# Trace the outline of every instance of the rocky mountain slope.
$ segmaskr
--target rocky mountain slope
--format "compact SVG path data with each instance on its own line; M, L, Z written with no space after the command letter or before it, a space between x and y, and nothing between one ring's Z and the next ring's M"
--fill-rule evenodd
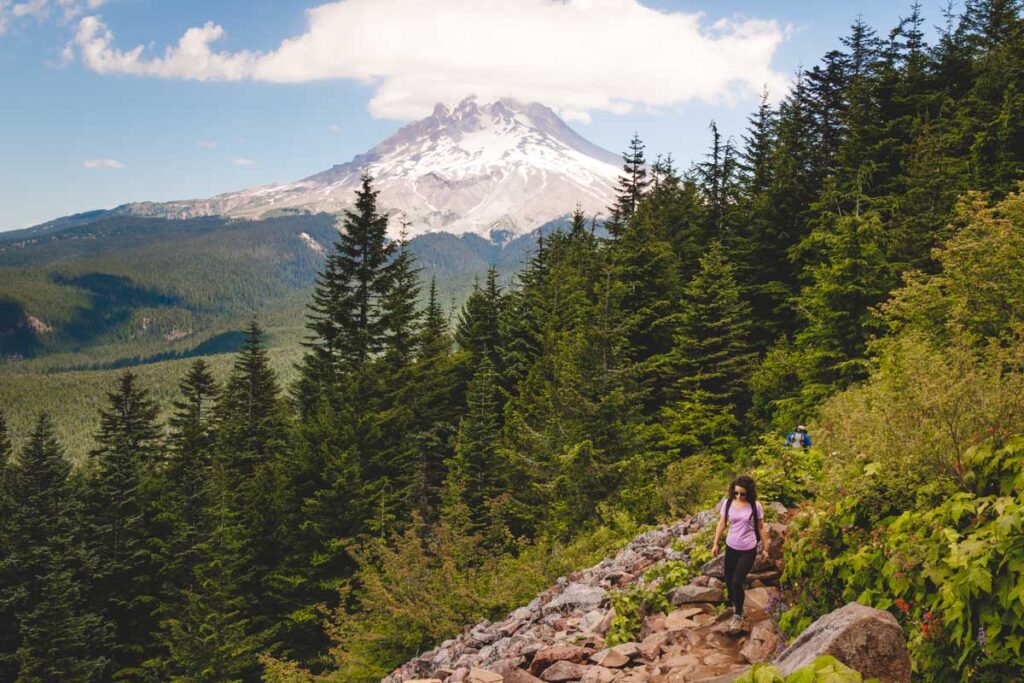
M612 592L654 587L665 579L645 580L645 574L671 563L690 562L688 551L675 549L693 543L705 544L718 512L710 510L638 536L617 555L589 569L559 579L555 585L497 623L483 621L397 669L381 683L724 683L735 680L757 663L773 661L786 676L827 654L864 675L894 682L910 681L910 661L901 627L889 613L852 603L818 620L788 646L773 621L784 598L780 590L781 548L787 531L784 521L770 524L772 556L754 566L746 599L746 619L741 627L729 627L731 611L724 608L722 555L703 566L690 582L675 587L663 585L671 608L665 612L647 610L633 641L614 643ZM779 520L785 518L785 509L775 503Z
M438 102L432 115L404 127L366 153L356 156L353 160L292 183L260 187L208 198L160 203L136 203L117 208L116 212L170 218L188 218L211 215L251 218L279 211L336 212L351 205L362 173L371 174L380 193L380 205L392 214L391 233L396 237L404 221L411 236L437 231L459 234L473 232L487 237L494 231L508 231L517 236L568 213L577 203L590 215L603 214L612 201L621 163L618 156L587 141L563 122L550 108L538 103L522 103L509 99L480 105L472 96L453 107Z

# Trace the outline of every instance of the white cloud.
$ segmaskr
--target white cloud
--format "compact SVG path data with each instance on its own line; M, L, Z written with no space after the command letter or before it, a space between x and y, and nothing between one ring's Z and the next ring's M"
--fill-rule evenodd
M336 124L331 124L328 126L328 130L333 133L337 134L342 132L342 128L338 125Z
M15 20L27 17L31 17L39 21L47 20L56 12L63 21L72 21L87 11L96 9L104 4L107 0L0 0L0 35L3 35Z
M108 158L97 158L84 161L82 164L83 168L90 169L106 168L115 169L121 169L125 167L123 163L117 160Z
M472 93L484 100L505 96L548 104L570 119L586 121L594 110L622 113L637 108L663 108L691 100L719 102L754 96L766 85L775 93L786 90L788 78L771 67L772 57L789 30L775 21L736 17L708 22L702 13L654 10L634 0L405 0L342 0L307 9L307 31L284 41L273 51L214 51L213 46L226 32L213 22L186 30L178 43L153 56L142 45L126 50L117 47L112 33L97 16L81 19L74 41L85 65L97 72L207 81L253 80L288 84L323 79L351 79L376 87L369 111L379 117L409 119L427 115L436 101L455 102Z
M196 143L196 146L202 149L215 149L219 146L218 142L210 140L201 140Z
M237 166L248 166L255 165L256 161L246 158L239 157L232 160L232 163Z

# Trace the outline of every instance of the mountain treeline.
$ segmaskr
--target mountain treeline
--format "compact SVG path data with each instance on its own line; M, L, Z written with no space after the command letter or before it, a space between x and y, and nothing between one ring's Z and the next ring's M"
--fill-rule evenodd
M754 471L763 498L804 505L811 513L787 555L787 579L814 587L786 617L794 628L846 598L897 610L908 628L931 624L911 645L924 680L1006 680L1019 670L1024 623L1019 610L1024 487L1013 435L1024 433L1020 404L1024 317L1024 200L1016 191L1024 173L1024 20L1017 0L972 0L926 45L919 5L883 36L858 20L838 48L801 73L778 106L763 100L740 141L723 137L712 123L707 157L682 171L668 158L649 159L638 135L630 143L606 235L577 210L568 229L543 237L514 283L503 283L492 268L456 314L445 313L434 282L423 282L405 242L389 242L370 178L366 179L315 284L307 315L307 340L297 382L283 387L270 366L259 325L252 323L226 382L216 382L202 359L193 362L166 424L130 369L108 395L94 449L82 467L72 469L43 414L17 454L0 420L0 623L0 680L370 681L473 621L501 614L576 566L599 557L642 525L716 498L732 471ZM782 450L780 435L800 421L817 426L829 452Z

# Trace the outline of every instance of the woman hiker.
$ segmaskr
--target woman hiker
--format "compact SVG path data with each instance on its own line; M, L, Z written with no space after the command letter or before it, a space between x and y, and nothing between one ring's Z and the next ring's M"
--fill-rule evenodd
M756 498L755 483L751 477L745 475L736 478L730 484L727 498L722 503L720 510L720 519L716 529L711 554L717 558L720 538L728 522L724 566L725 580L729 600L735 610L729 625L730 629L740 629L743 623L744 587L746 579L756 560L758 542L763 541L763 556L767 556L770 544L765 530L763 508Z

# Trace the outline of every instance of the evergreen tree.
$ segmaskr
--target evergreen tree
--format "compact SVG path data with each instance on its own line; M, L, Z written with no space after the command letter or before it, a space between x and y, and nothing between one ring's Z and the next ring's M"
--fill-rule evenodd
M417 307L420 291L418 274L419 270L415 265L415 259L409 250L404 230L402 237L398 244L398 255L386 270L389 280L388 286L381 298L383 348L386 356L392 364L403 365L411 361L415 351L421 315Z
M613 238L617 238L627 226L640 201L647 191L650 181L648 176L643 144L638 134L634 133L627 151L623 153L623 173L619 178L615 205L610 208L610 219L606 222L605 226Z
M169 463L161 475L159 513L157 520L157 536L163 543L159 549L164 599L156 612L165 619L173 617L189 597L193 588L195 567L202 559L203 546L212 528L209 511L210 485L216 437L214 412L218 394L217 386L205 360L195 359L179 383L180 397L172 402L173 411L169 419ZM146 666L153 667L155 662L150 661Z
M259 672L255 657L265 648L271 636L270 630L259 631L249 613L244 586L251 581L254 568L248 563L255 553L251 545L255 540L243 525L229 486L232 479L223 468L223 462L210 469L209 498L206 510L211 522L211 529L197 545L195 562L175 604L169 608L160 624L158 640L166 652L165 658L148 662L150 671L166 680L207 682L254 680Z
M475 520L475 529L479 531L493 524L495 511L491 508L497 505L499 495L507 489L507 482L498 454L500 431L499 411L500 407L496 373L488 358L484 357L477 367L467 393L467 408L456 438L454 456L448 465L448 487L451 491L450 496L455 496L465 504Z
M0 411L0 623L12 625L8 628L0 629L0 680L13 680L17 673L16 661L13 656L19 644L17 629L12 627L16 622L15 601L11 601L4 591L4 586L13 586L17 578L17 568L11 561L11 553L17 540L14 534L16 529L12 523L12 518L15 493L13 489L15 472L14 451L4 414Z
M813 405L830 392L864 377L864 354L867 341L874 329L869 324L871 307L878 304L898 282L887 259L884 229L880 216L874 212L861 215L849 215L836 218L830 229L816 231L813 237L820 262L809 269L808 278L810 282L801 292L798 305L807 322L795 336L796 345L803 355L802 381L805 406Z
M497 282L497 269L492 265L488 270L484 287L480 287L475 283L472 291L465 303L459 317L455 334L455 340L459 348L470 353L475 364L480 362L485 355L497 371L501 371L501 361L499 354L502 343L500 319L505 302L502 291Z
M161 457L160 430L157 423L157 408L144 389L138 386L135 374L128 369L120 376L117 390L108 394L108 406L101 411L100 429L96 437L97 447L90 455L90 467L87 520L88 542L98 564L92 595L96 609L106 616L116 629L116 650L110 653L114 672L125 676L141 663L145 648L151 640L153 606L157 599L156 566L149 543L155 494L151 488L157 462Z
M756 357L749 346L750 308L742 298L723 246L713 242L700 262L700 271L685 287L671 364L679 378L676 395L695 397L700 391L700 402L739 416L745 412L749 402L747 384Z
M733 236L729 222L729 215L736 198L735 178L737 170L737 159L731 140L723 141L716 124L712 121L709 127L712 134L712 146L705 161L696 165L696 172L705 201L706 207L705 219L707 223L704 234L715 240L733 242Z
M100 654L110 643L112 636L110 627L88 604L89 587L85 582L87 568L96 566L77 534L80 501L69 479L71 468L54 436L51 419L44 414L39 417L13 473L10 526L12 542L4 556L0 572L8 580L0 588L0 610L17 614L15 622L6 624L3 630L16 634L19 646L16 652L4 652L0 664L6 673L16 668L18 681L69 681L73 683L99 680L109 675L109 661Z
M386 239L388 219L377 208L378 191L374 190L370 176L363 175L360 188L356 194L355 209L345 209L341 233L318 278L308 313L307 328L312 334L305 344L311 349L304 360L299 392L301 403L308 408L321 387L332 388L340 373L359 369L382 349L388 326L396 324L397 320L388 321L383 302L395 284L397 273L407 270L405 287L412 281L410 256L390 263L399 245Z
M286 578L293 562L299 561L288 545L295 540L287 532L289 519L298 520L298 502L291 489L289 422L276 377L271 369L260 326L253 320L235 361L217 406L218 440L213 466L223 472L224 502L232 521L243 537L237 544L246 573L240 589L247 599L242 617L251 621L251 633L269 633L270 625L284 626L281 617L293 609L289 592L292 583Z

